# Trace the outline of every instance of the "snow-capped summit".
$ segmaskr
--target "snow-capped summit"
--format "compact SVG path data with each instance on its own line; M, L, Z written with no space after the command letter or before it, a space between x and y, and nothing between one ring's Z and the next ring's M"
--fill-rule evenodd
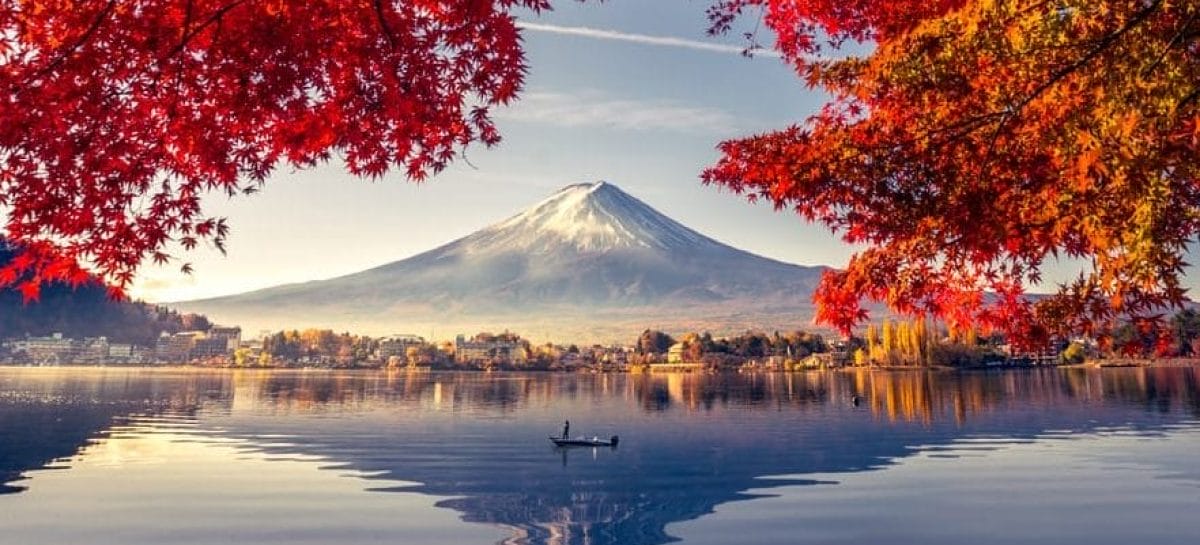
M599 252L621 248L642 248L664 250L680 250L699 247L712 247L720 244L695 232L662 214L608 182L598 181L567 186L521 213L472 235L472 250L497 251L523 249L536 252L559 251L569 248L579 252Z
M518 330L532 326L544 335L578 336L577 340L593 339L598 331L620 332L616 339L650 326L667 327L676 322L695 329L740 330L751 327L800 327L811 316L809 298L822 269L779 262L736 249L687 228L610 183L601 181L567 186L520 213L453 242L412 257L339 278L276 287L234 296L176 304L181 309L202 311L217 320L253 329L312 326L348 328L364 332L456 327L469 331L471 327Z

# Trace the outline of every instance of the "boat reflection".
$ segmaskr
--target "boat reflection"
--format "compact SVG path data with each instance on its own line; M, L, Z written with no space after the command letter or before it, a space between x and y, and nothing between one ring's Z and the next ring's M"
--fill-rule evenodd
M602 451L611 451L616 450L617 445L601 446L569 445L555 445L551 449L561 457L562 465L565 468L568 464L569 456L581 456L583 455L590 456L591 460L596 460Z

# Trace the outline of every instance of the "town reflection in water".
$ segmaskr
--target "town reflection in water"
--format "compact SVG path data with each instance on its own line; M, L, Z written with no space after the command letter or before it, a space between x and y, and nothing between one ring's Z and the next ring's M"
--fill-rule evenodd
M185 389L172 389L170 402L181 404L230 399L231 405L266 406L276 410L301 412L332 406L348 409L387 405L413 408L505 414L562 402L613 400L633 403L646 412L677 410L694 412L733 407L800 409L828 404L857 403L876 416L892 421L931 422L948 418L964 424L972 417L1018 405L1046 407L1099 403L1116 403L1167 412L1174 411L1200 414L1200 374L1195 369L1162 367L1095 370L1079 368L983 372L871 371L723 374L690 373L569 375L546 373L478 374L392 371L380 373L243 371L221 374L194 372Z
M670 542L667 525L706 516L721 504L757 497L749 492L796 484L837 486L827 475L883 469L924 450L946 448L979 437L1016 441L1117 429L1157 435L1195 426L1200 413L1200 375L1190 367L1098 370L1066 369L990 372L832 372L793 374L701 374L597 375L243 370L0 369L0 494L38 485L20 478L27 473L71 457L121 423L168 413L269 455L319 456L330 469L350 470L378 481L369 494L398 490L442 497L436 505L456 511L463 520L505 528L512 536L505 543L585 544ZM584 434L622 436L619 448L557 449L546 440L568 418Z

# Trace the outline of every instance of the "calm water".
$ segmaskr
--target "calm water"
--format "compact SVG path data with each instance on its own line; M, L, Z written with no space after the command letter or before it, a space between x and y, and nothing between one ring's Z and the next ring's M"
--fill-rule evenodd
M992 373L906 372L662 376L293 371L235 371L0 368L0 544L224 544L228 543L551 544L773 544L820 543L1019 544L1194 544L1200 538L1200 373L1192 369L1054 370ZM558 433L565 417L580 434L622 437L617 448L554 449L545 436Z

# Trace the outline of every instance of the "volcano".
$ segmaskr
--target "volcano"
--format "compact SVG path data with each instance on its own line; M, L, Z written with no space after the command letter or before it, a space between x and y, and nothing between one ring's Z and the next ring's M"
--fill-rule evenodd
M825 267L805 267L773 260L728 246L680 224L613 185L603 182L569 185L517 215L435 249L365 271L331 279L279 286L231 296L172 304L179 309L204 312L222 323L237 323L250 330L301 327L329 327L360 332L468 332L509 329L532 337L581 341L630 341L645 327L681 331L739 332L748 329L791 329L808 327L812 312L810 296Z

